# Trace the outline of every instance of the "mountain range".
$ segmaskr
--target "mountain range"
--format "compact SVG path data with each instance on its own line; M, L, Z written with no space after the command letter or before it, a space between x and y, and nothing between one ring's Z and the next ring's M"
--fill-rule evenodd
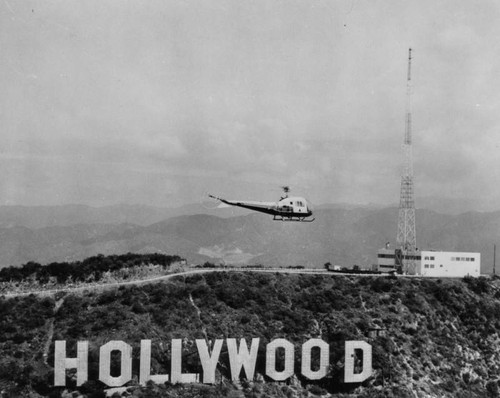
M42 263L80 260L96 254L120 254L129 252L144 253L156 252L181 255L192 265L207 262L227 264L261 264L269 266L300 265L321 268L327 262L348 267L356 264L366 268L375 263L377 250L395 239L398 211L397 207L383 208L375 206L356 207L348 206L319 206L315 212L316 219L313 223L277 222L267 215L247 212L238 208L208 209L200 204L173 209L126 205L97 208L77 205L45 207L28 207L6 206L0 207L0 266L17 265L32 261ZM482 273L491 273L493 265L493 247L500 233L500 212L470 212L459 214L444 214L429 210L417 209L417 240L421 249L430 250L481 252L482 256Z

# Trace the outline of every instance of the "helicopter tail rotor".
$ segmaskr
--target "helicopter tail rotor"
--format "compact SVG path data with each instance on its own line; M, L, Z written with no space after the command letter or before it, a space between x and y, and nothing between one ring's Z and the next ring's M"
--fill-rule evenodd
M220 206L222 205L222 203L218 197L212 195L206 191L205 191L200 199L200 203L203 208L207 210L214 210ZM206 199L209 198L211 199ZM216 200L211 200L214 199Z
M211 207L205 207L206 209L213 210L217 208L223 208L230 207L230 205L226 203L225 203L224 199L221 198L213 195L207 192L206 191L205 197L209 196L208 197L215 200L215 203L212 201L209 202L213 204L209 206Z

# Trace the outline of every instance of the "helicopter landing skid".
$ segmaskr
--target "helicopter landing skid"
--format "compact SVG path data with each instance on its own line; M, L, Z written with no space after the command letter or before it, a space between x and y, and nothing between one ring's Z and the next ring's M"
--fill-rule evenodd
M312 222L316 219L314 218L310 219L306 219L306 217L295 217L289 216L291 217L283 216L279 216L275 215L273 218L274 221L293 222L304 222L309 223L307 222Z

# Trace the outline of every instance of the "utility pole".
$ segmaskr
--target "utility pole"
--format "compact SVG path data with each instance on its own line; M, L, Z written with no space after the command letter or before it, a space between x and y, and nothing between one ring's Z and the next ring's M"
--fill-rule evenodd
M494 248L493 263L493 274L495 277L496 273L496 244L494 244Z
M417 255L416 238L415 215L413 171L412 132L411 97L412 93L411 71L412 51L410 47L408 58L406 105L406 116L404 141L402 146L404 161L401 177L400 199L398 221L398 228L396 241L397 249L401 255L400 260L405 274L415 274L416 270L416 259Z

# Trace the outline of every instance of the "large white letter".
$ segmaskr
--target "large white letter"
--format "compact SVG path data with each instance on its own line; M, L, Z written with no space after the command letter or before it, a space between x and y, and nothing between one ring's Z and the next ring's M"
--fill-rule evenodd
M139 381L141 385L146 385L147 380L151 380L157 384L161 384L166 382L170 379L168 375L151 375L151 340L141 340L140 366L140 377Z
M372 346L364 341L345 341L345 352L344 383L357 383L362 382L372 375ZM354 373L355 367L355 350L361 350L363 354L362 357L363 369L361 373Z
M124 342L122 341L111 341L100 347L99 379L102 382L108 386L113 387L120 387L132 379L132 347ZM121 367L120 365L121 372L120 376L115 377L111 376L110 371L111 360L110 356L112 351L121 351Z
M260 338L253 338L251 344L250 353L248 350L247 344L245 339L241 339L239 350L237 346L236 339L232 338L228 338L226 342L227 342L232 381L238 381L242 366L244 368L247 380L253 380Z
M322 378L326 376L328 370L329 362L329 345L321 339L311 339L302 345L302 362L301 371L303 375L311 380L317 380ZM320 347L320 362L319 369L314 372L311 368L311 352L313 347Z
M175 384L176 383L194 383L199 381L199 374L193 373L182 374L182 339L172 339L171 360L171 382Z
M211 384L215 383L215 372L223 342L223 339L216 339L212 352L212 356L211 357L205 340L201 339L197 339L196 342L201 363L203 370L203 383Z
M266 347L266 372L267 376L268 376L276 381L281 381L285 380L293 375L294 371L294 348L293 344L284 339L276 339L269 343ZM276 369L276 350L279 348L283 348L285 351L285 360L284 367L283 371L279 372Z
M88 380L88 341L82 341L77 343L77 358L66 358L66 341L59 341L55 341L54 368L54 386L65 386L66 382L65 371L66 369L77 368L77 386L80 386Z

